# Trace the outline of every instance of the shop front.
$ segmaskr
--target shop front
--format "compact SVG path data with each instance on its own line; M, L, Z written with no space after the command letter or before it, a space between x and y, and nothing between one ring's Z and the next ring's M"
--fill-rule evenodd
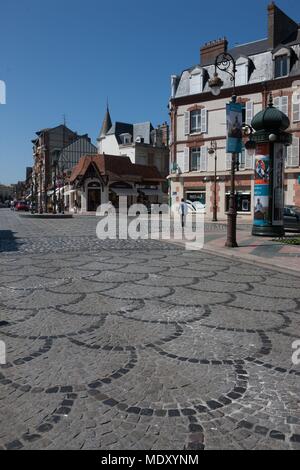
M252 209L252 198L251 191L245 191L237 191L236 196L236 204L237 212L240 213L249 214L250 216ZM226 193L225 208L226 213L229 209L229 202L230 194L228 190Z
M134 187L128 183L122 182L118 182L110 184L109 189L109 200L116 209L120 208L119 207L119 198L122 197L126 197L127 199L127 205L128 207L133 204L137 202L138 193L135 187Z
M161 202L163 194L161 188L162 183L164 180L156 168L142 165L136 165L132 163L128 157L122 156L108 155L96 155L82 157L79 162L73 170L70 179L70 183L69 190L65 193L69 201L69 211L84 213L95 213L100 205L110 202L117 210L120 205L120 197L126 197L128 206L140 202L156 203Z

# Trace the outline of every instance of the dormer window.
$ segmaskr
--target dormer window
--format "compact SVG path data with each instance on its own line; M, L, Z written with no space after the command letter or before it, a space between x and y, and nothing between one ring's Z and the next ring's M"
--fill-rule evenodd
M274 78L279 78L288 76L290 72L292 64L291 61L291 56L292 54L291 49L283 47L282 47L273 53L274 69Z
M132 143L132 138L131 134L127 133L123 133L125 134L120 134L121 142L123 145L127 145Z
M242 86L247 84L248 83L249 73L249 59L246 57L240 57L236 62L236 86Z
M275 58L275 78L284 77L288 75L288 63L289 59L287 55L283 55Z
M190 94L197 94L202 92L203 90L203 76L202 69L198 67L197 67L191 72L190 77Z

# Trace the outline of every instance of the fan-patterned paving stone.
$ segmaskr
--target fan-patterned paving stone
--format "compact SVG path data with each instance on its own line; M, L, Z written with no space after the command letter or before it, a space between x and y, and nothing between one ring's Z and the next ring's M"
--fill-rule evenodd
M79 345L65 338L58 341L54 342L52 346L46 353L39 356L32 362L26 362L20 367L2 370L5 376L10 378L13 382L12 387L16 384L22 386L29 386L31 391L33 387L41 387L41 393L47 393L54 394L63 392L63 387L66 387L66 391L71 393L75 390L77 386L83 386L87 389L90 384L102 379L108 378L117 370L125 366L130 361L130 351L114 351L102 349L100 355L98 350Z
M67 304L57 310L68 313L71 317L75 315L82 316L96 316L103 314L131 311L132 310L140 308L141 304L139 301L133 300L126 300L126 302L122 299L117 299L110 297L105 296L105 293L88 293L76 303L69 305Z
M176 354L176 358L180 356L185 364L189 362L189 359L194 359L205 362L216 362L214 365L223 367L224 361L228 360L235 361L243 360L247 355L251 355L255 357L262 347L262 342L258 334L252 334L250 337L249 333L232 331L212 329L205 326L199 322L186 325L184 332L174 343L172 342L162 346L163 350L171 354Z
M231 300L231 296L227 293L200 291L193 289L178 287L173 294L165 298L164 301L170 304L192 306L198 306L210 304L214 305L217 304L221 304L229 302Z
M270 311L257 311L253 310L250 315L248 310L242 308L234 307L230 305L223 306L225 305L210 306L210 315L209 320L202 322L206 325L210 325L212 328L216 327L228 329L240 330L249 333L248 337L251 338L250 334L254 333L258 330L274 330L274 329L286 327L285 317L276 312Z
M174 324L163 324L159 323L155 324L149 324L131 319L113 315L108 315L101 328L91 333L91 337L93 338L93 343L101 346L120 347L125 348L126 346L131 347L144 346L150 343L172 340L173 335L177 333L178 330ZM89 334L89 332L81 336L83 342Z
M8 363L0 366L0 447L6 449L157 449L161 450L244 449L300 449L300 425L299 402L300 369L292 361L292 342L300 338L299 277L211 255L204 251L190 252L171 244L148 240L98 240L95 236L97 218L76 217L63 221L22 219L10 211L2 211L0 222L0 230L12 230L19 240L1 241L0 266L0 339L6 342Z
M100 325L102 325L105 319L104 315L98 315L90 319L89 317L81 316L77 318L75 323L73 317L67 314L50 307L50 308L39 310L37 314L28 318L26 321L20 323L9 325L3 329L3 333L9 335L15 335L21 338L31 337L34 338L56 336L62 336L71 335L71 337L76 336L80 330L98 329Z
M196 322L204 318L207 318L210 314L209 310L204 307L173 306L159 300L145 300L142 307L128 312L121 312L120 314L123 318L132 319L141 322L152 324L160 323L165 324L172 323L187 324Z

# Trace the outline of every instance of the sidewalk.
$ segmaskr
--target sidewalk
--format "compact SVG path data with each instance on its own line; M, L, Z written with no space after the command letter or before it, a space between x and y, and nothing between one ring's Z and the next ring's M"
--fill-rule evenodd
M248 230L244 228L237 230L237 236L238 248L229 248L225 247L226 236L226 232L217 235L212 232L206 232L204 250L216 254L232 258L237 258L242 260L272 268L276 268L280 270L295 274L300 276L300 246L291 245L287 245L275 239L262 237L255 237L251 235L251 228ZM295 234L293 238L300 237L300 234Z

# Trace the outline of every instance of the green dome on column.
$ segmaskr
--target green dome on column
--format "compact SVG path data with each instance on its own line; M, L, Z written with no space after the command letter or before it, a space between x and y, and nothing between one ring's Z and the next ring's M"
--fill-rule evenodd
M255 131L263 131L261 130L270 131L285 131L290 125L290 121L288 117L282 112L273 106L273 98L271 93L269 103L267 108L255 115L253 119L251 124Z

